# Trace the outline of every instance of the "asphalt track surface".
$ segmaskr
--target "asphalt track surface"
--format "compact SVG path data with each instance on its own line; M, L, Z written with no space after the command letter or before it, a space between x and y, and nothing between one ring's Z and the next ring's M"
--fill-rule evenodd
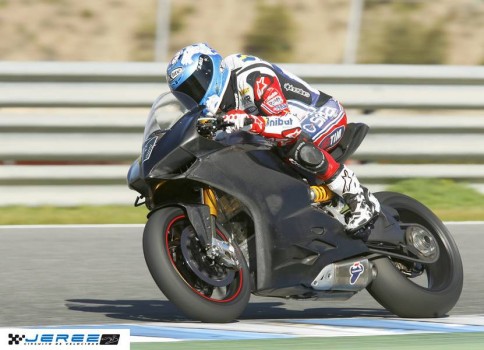
M145 264L141 249L142 225L118 226L96 226L0 226L0 327L133 323L186 321L184 315L162 295L151 278ZM347 301L298 301L273 298L252 297L247 309L241 316L242 320L309 318L335 318L392 316L369 296L367 292L363 291ZM483 248L484 238L484 222L470 223L447 223L459 247L463 259L465 278L461 299L449 315L469 315L484 314Z

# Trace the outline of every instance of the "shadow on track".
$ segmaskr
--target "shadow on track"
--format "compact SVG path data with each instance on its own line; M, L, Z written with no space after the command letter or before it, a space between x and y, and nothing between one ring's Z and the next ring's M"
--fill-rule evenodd
M66 306L69 310L82 312L101 313L110 318L133 321L150 322L176 322L191 321L179 311L173 303L165 300L109 300L87 299L70 299L66 301ZM249 304L246 309L239 319L264 319L327 318L373 317L388 317L394 315L383 309L351 308L312 308L297 310L287 310L283 302L258 302Z

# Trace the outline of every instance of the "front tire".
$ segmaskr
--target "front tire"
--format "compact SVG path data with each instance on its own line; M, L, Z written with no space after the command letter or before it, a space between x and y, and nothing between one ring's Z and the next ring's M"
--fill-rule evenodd
M463 268L461 258L457 246L450 233L440 219L421 203L410 197L398 193L388 192L381 192L375 194L381 204L394 208L398 213L402 223L416 223L425 227L433 236L437 242L440 252L439 258L436 262L421 266L425 271L427 280L424 286L414 283L411 277L404 275L395 261L385 257L380 258L373 261L377 271L377 277L367 288L370 294L384 307L393 313L401 317L414 318L420 318L441 317L451 310L457 302L461 294L463 283Z
M178 207L167 207L155 211L149 218L144 230L143 239L143 249L146 262L150 272L157 285L166 297L171 301L188 317L204 322L215 322L219 323L230 322L237 318L245 309L249 301L251 292L248 269L240 250L235 246L241 266L240 270L235 271L218 264L207 258L184 211ZM218 230L219 238L224 240L228 239Z

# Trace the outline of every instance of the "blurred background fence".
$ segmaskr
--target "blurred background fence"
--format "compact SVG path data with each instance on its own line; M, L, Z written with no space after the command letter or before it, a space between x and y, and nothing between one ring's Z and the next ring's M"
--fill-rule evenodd
M30 205L131 204L136 194L127 188L125 177L130 164L140 153L143 126L151 104L159 94L167 90L164 75L166 63L152 63L0 62L0 205L25 204ZM348 110L350 121L362 121L371 127L370 133L353 158L356 162L351 165L362 181L377 189L391 182L410 177L448 178L468 182L481 189L484 184L484 67L479 66L280 64L319 89L337 98Z

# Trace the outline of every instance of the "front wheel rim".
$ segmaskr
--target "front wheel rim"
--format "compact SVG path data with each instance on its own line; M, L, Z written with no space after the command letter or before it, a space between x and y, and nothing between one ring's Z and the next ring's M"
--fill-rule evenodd
M208 261L204 262L201 259L202 252L194 252L196 236L191 225L184 215L180 215L171 220L165 231L165 247L172 266L180 277L191 290L201 297L211 302L222 303L228 303L237 299L243 288L243 269L236 271L230 270L213 262L214 266L203 266L204 263L208 264ZM221 232L217 230L219 237L226 241L228 240ZM210 275L210 271L219 275Z

